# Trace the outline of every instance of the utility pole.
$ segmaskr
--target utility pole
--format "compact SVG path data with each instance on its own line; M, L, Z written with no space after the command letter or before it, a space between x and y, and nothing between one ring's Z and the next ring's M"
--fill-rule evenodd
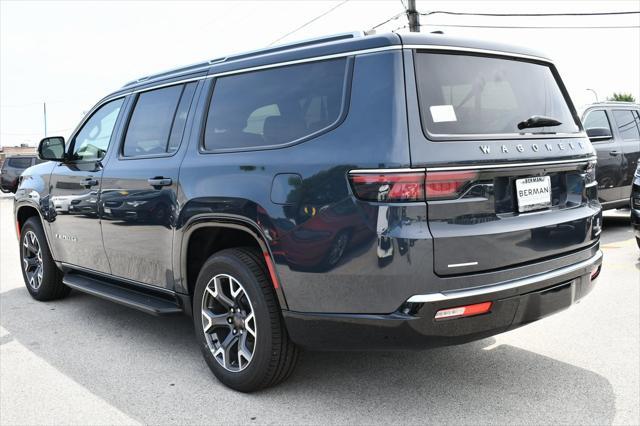
M417 10L416 5L416 0L408 0L408 3L406 11L409 23L410 32L420 32L420 16Z
M46 102L44 102L43 105L44 123L44 136L47 137L47 117Z

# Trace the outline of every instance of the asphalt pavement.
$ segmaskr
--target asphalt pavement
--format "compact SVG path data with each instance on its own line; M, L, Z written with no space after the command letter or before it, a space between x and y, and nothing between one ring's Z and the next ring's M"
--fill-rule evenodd
M593 292L577 305L558 314L522 328L478 342L421 352L303 353L294 375L280 386L249 395L234 392L219 384L209 371L196 345L191 320L186 317L157 318L77 292L60 301L42 303L31 300L22 281L10 198L0 196L0 424L204 424L361 424L365 423L520 424L640 424L640 263L639 252L624 213L606 214L602 239L604 258L603 271Z

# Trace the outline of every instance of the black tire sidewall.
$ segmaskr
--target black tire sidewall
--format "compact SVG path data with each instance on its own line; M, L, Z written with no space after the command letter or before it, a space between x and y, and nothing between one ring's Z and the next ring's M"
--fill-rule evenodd
M273 319L267 304L262 286L254 274L242 260L231 253L223 251L211 257L203 266L198 277L194 292L193 313L195 332L205 360L214 374L221 382L230 387L242 391L249 391L261 387L265 379L263 375L269 368L272 356L273 346ZM201 311L202 301L207 284L216 274L227 274L233 276L241 283L252 304L256 321L256 344L251 362L244 370L237 372L228 371L218 363L211 352L204 336Z
M57 286L61 285L59 282L59 272L51 255L43 228L39 221L33 218L31 218L26 221L21 230L20 235L20 265L25 285L30 294L36 299L48 299ZM28 282L28 278L24 269L23 254L23 243L29 230L35 234L42 252L43 270L43 276L41 284L38 289L33 289Z

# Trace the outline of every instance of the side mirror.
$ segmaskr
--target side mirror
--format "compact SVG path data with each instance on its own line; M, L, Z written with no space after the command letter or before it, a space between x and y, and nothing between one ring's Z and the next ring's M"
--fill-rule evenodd
M58 161L65 161L65 141L63 137L55 137L48 137L41 140L39 144L38 151L39 158L43 160Z
M609 128L597 127L591 128L586 129L587 135L592 142L599 141L607 140L612 138L612 134Z

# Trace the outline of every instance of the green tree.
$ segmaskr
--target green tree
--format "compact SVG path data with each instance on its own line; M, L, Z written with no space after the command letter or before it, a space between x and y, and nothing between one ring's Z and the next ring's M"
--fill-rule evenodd
M635 102L635 99L633 95L629 93L618 93L614 92L612 96L607 98L610 101L620 101L631 102Z

